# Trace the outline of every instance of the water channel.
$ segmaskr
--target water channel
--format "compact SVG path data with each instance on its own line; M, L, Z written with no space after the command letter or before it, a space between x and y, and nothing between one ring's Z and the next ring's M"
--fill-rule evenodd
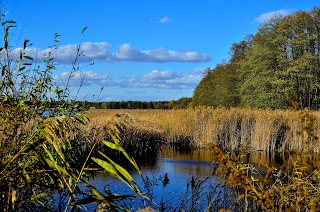
M201 211L205 210L213 199L215 199L215 207L223 207L230 203L224 202L227 198L226 187L219 182L220 177L212 175L215 167L212 162L213 158L213 151L206 149L198 149L190 151L182 151L172 148L163 148L157 158L146 161L139 166L142 172L142 178L136 171L132 170L131 174L138 184L142 191L147 192L151 201L147 201L142 198L135 198L134 201L128 201L124 203L129 208L134 211L150 205L159 210L172 211L178 208L190 209L196 205L197 209L192 209L194 211ZM90 183L101 190L105 188L109 189L112 193L123 194L132 194L132 191L120 181L103 174L98 174ZM249 155L244 155L244 160L250 160L250 163L263 172L264 166L258 164L275 163L275 161L270 161L269 156L264 153L256 152ZM94 205L86 207L90 211L95 209ZM165 184L165 176L170 180Z

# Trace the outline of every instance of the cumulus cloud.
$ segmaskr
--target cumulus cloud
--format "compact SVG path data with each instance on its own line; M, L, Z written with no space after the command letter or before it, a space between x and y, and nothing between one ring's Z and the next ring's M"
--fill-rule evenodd
M72 87L87 86L94 84L98 85L107 84L108 82L112 83L111 79L109 75L110 74L99 74L95 72L91 71L77 71L72 73L70 72L64 72L59 75L54 76L54 80L56 84L61 86L66 86L67 84Z
M178 72L167 71L163 71L153 70L153 71L149 73L144 75L140 78L134 80L133 82L136 86L147 87L154 87L167 88L171 88L173 85L172 82L174 80L180 79L184 77L182 75L177 73ZM174 85L174 86L178 86L179 85Z
M167 16L165 16L161 18L159 22L162 24L165 24L171 22L171 19Z
M268 21L272 18L277 15L285 16L289 14L289 11L285 10L279 10L275 11L272 11L262 14L254 20L259 23L264 23Z
M162 71L154 70L140 77L133 77L128 80L128 85L134 87L139 87L144 88L149 87L156 88L177 89L188 88L192 88L196 86L200 81L201 80L201 76L197 75L183 75L176 72L170 71Z
M161 80L166 80L179 77L181 75L175 72L169 71L163 71L161 72L157 70L153 70L153 71L149 73L144 75L143 77L146 81Z
M101 86L117 86L122 87L145 88L154 88L177 89L193 88L201 81L201 75L184 75L176 72L170 71L162 71L154 70L142 76L133 76L126 79L113 80L108 74L101 74L94 72L90 71L82 72L78 71L72 74L72 77L69 81L69 85L74 87L83 86L89 86L93 84ZM58 85L65 85L69 78L71 72L64 72L60 75L53 77Z
M104 63L127 61L134 62L153 62L157 63L174 62L190 62L194 63L212 61L210 56L193 51L186 52L182 52L171 50L167 50L162 48L150 50L141 50L134 48L129 44L124 44L119 47L116 52L111 51L111 45L106 42L85 42L80 45L80 51L84 54L78 58L77 62L80 63L92 62L92 61ZM56 60L57 62L62 63L68 64L74 61L75 57L76 58L78 46L69 44L69 45L60 46L59 48L52 50L52 55ZM50 49L28 48L25 51L27 55L31 56L35 58L41 58L50 51ZM16 49L16 51L20 51L22 49Z

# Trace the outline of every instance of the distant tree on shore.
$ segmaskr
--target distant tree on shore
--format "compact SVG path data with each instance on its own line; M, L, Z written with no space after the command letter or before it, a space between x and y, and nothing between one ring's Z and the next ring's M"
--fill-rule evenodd
M97 102L89 103L83 102L82 104L88 105L95 108L100 109L180 109L187 108L191 102L192 99L187 97L183 97L178 100L164 101L148 101L150 102L142 101L119 101L101 102Z

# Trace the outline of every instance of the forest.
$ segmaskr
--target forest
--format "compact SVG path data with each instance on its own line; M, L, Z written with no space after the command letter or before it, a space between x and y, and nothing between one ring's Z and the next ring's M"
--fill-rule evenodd
M196 88L193 96L191 106L234 107L264 108L267 109L285 109L292 108L299 109L308 108L314 110L319 109L320 103L320 7L315 7L310 11L299 11L287 16L278 15L261 25L255 35L247 35L242 41L232 44L230 51L230 57L228 61L220 63L216 67L207 69L202 80Z
M148 101L150 102L144 101L120 101L100 102L81 102L82 105L87 106L89 106L88 105L97 109L180 109L187 108L190 104L193 98L183 97L178 100L162 101Z

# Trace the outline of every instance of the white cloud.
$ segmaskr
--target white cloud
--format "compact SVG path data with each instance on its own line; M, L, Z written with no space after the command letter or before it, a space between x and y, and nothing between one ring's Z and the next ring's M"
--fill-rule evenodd
M161 72L157 70L153 70L153 71L147 74L146 74L143 76L144 80L148 81L149 79L149 81L158 80L166 80L178 77L181 76L178 73L170 71L163 71Z
M146 59L149 56L152 61L149 62L160 62L158 63L165 62L204 62L211 61L211 57L207 55L192 51L188 52L179 52L171 50L168 50L161 48L153 50L147 50L141 51L146 55Z
M129 44L124 44L120 46L116 52L111 52L111 45L106 42L83 42L80 48L80 52L83 52L83 56L79 57L77 63L85 63L94 61L104 63L127 61L134 62L154 62L158 63L171 62L192 62L194 63L211 61L211 57L207 55L200 53L192 51L186 52L180 52L172 50L167 50L162 48L150 50L141 50L134 48ZM77 51L78 46L69 44L69 45L62 46L52 51L52 55L56 60L57 62L62 63L69 64L74 61ZM51 50L49 49L42 50L38 48L26 48L26 54L35 58L41 58ZM21 48L17 48L16 51L17 52L21 50Z
M72 87L87 86L94 84L99 85L103 84L107 84L107 82L111 82L109 74L99 74L95 72L89 71L77 71L72 73L70 72L64 72L59 75L54 76L54 80L57 85L59 85L66 86L67 84Z
M133 86L134 87L148 87L159 88L176 89L189 88L193 88L200 82L201 78L201 76L197 75L183 75L176 72L168 71L163 71L153 70L153 71L140 77L132 77L129 81L129 85Z
M73 73L73 75L69 82L69 86L78 87L82 84L82 86L89 86L93 84L101 86L117 86L121 87L144 88L154 88L177 89L193 88L201 81L201 75L183 75L179 73L171 71L162 71L154 70L142 76L133 76L126 79L114 80L107 74L101 74L94 72L90 71L82 72L78 71ZM55 81L58 85L64 85L67 83L70 72L64 72L59 75L54 77Z
M159 22L159 23L164 24L171 22L171 19L167 16L165 16L161 18Z
M285 16L289 14L289 11L285 10L279 10L275 11L272 11L262 14L257 18L254 20L259 23L264 23L268 21L272 18L277 15Z

